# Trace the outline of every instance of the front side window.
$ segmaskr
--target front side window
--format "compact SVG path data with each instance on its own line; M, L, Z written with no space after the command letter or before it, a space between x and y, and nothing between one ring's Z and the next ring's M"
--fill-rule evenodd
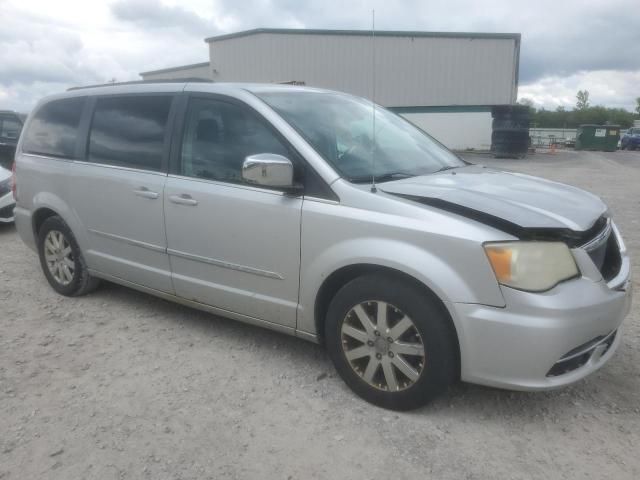
M30 122L28 130L25 135L23 151L30 153L58 157L74 158L78 129L86 97L74 97L65 99L55 100L47 103L38 110Z
M171 96L142 95L138 96L106 97L98 98L91 126L89 138L89 161L99 163L153 171L161 171L164 148L165 132L172 100Z
M243 162L247 156L264 153L277 154L292 158L286 146L255 113L246 108L236 104L212 99L195 98L190 101L186 117L181 156L180 175L236 183L242 182L241 174Z
M433 173L442 170L466 165L463 161L425 133L395 114L381 107L375 107L375 135L373 134L374 116L371 102L349 95L330 92L279 92L260 92L256 94L277 112L303 136L315 150L345 178L355 183L371 181L373 174L380 181Z

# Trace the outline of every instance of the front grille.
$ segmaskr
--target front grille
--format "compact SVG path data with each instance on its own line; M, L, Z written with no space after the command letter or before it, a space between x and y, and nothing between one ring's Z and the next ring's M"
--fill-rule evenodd
M619 273L621 265L621 260L620 249L610 221L609 219L603 228L587 242L581 248L585 249L605 280L608 281L612 279Z
M616 337L617 331L615 330L606 335L599 336L575 348L568 352L556 362L546 375L548 377L553 377L565 374L575 370L585 365L591 358L596 350L600 350L600 356L604 355L610 348Z

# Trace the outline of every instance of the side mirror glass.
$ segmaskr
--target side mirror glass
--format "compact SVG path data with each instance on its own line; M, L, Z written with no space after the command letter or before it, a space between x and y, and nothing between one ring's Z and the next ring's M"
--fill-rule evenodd
M264 153L249 156L245 158L242 168L242 178L246 183L271 188L279 188L287 190L298 189L293 180L293 164L288 158L277 154Z

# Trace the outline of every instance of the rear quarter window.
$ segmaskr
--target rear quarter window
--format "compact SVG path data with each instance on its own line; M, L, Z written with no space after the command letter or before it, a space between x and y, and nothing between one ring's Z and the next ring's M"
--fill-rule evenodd
M79 124L86 97L73 97L49 102L40 107L30 122L26 132L22 150L27 153L31 153L56 157L64 157L73 158L76 147Z

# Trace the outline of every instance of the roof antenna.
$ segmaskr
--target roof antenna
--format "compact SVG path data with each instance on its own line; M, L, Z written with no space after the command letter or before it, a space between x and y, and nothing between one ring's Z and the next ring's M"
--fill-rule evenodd
M372 124L373 128L372 139L372 147L371 151L372 157L371 164L372 162L372 175L371 192L376 194L377 190L375 180L375 161L376 139L376 106L375 102L376 82L375 47L375 9L372 9L372 111Z
M379 190L376 187L376 9L374 8L371 12L371 82L372 86L371 99L371 106L373 109L373 132L371 142L371 193L375 193Z

